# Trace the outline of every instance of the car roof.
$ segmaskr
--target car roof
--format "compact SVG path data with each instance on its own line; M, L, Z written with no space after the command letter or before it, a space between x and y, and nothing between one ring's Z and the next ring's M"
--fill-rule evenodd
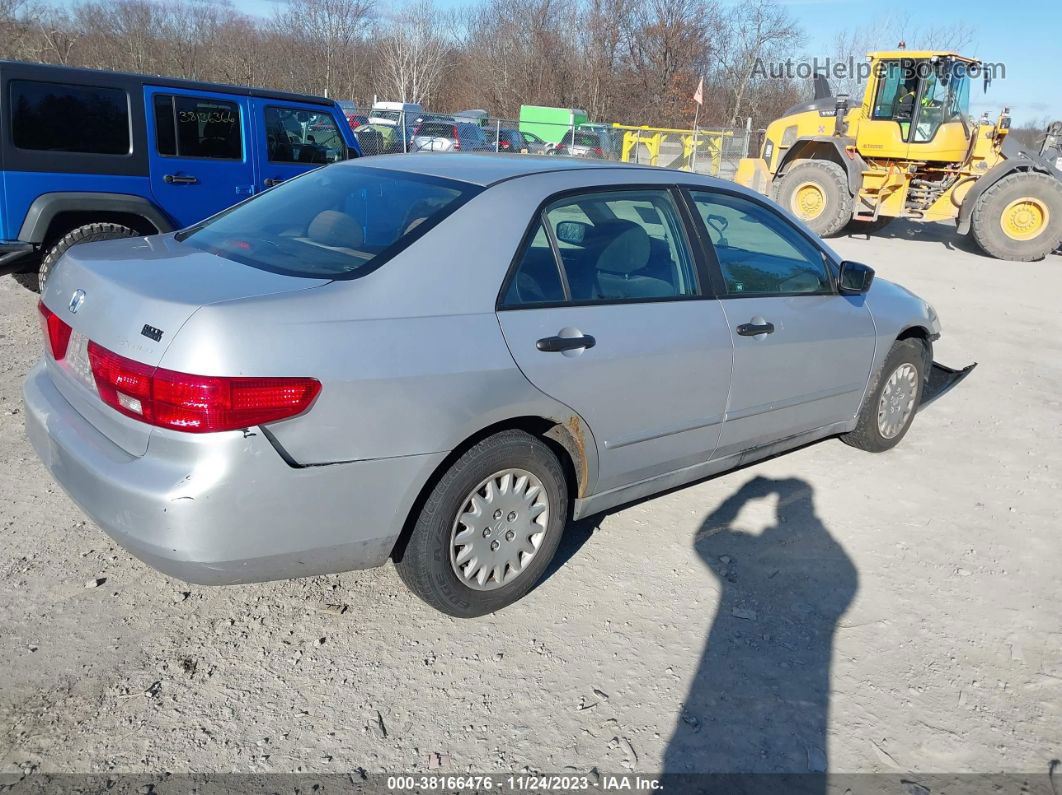
M686 179L693 178L706 184L723 183L722 181L701 175L649 166L609 161L597 161L539 155L491 153L420 153L381 155L344 161L349 164L421 174L486 186L510 179L542 173L579 170L618 170L658 174L669 171Z
M106 79L110 82L124 82L130 85L185 89L193 91L211 92L323 105L334 106L335 100L322 97L262 88L213 83L135 73L131 73L7 60L0 60L0 71L19 71L19 78L44 80L48 82L82 84L95 80Z

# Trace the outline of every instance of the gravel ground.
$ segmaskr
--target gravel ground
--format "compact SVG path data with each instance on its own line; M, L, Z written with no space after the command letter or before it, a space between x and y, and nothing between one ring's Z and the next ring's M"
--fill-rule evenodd
M976 360L981 365L961 387L922 414L900 448L874 457L830 440L570 527L552 574L526 599L497 615L462 622L437 614L406 593L392 568L305 580L212 589L171 580L131 558L84 518L47 475L24 438L20 384L40 350L34 296L9 277L0 278L0 665L0 772L217 771L627 770L1043 772L1062 754L1062 609L1059 598L1062 454L1062 255L1026 265L983 258L944 227L896 223L872 239L849 237L834 242L844 255L867 262L934 303L945 326L936 359L957 366Z

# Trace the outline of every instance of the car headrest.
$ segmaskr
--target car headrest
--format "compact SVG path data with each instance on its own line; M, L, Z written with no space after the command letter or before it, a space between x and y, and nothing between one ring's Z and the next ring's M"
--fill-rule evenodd
M633 222L616 222L615 226L618 227L598 254L596 270L625 275L644 269L649 262L651 251L650 239L644 228Z
M359 248L363 242L363 231L361 225L351 216L335 210L326 210L319 213L311 222L307 230L307 236L319 244L337 247Z

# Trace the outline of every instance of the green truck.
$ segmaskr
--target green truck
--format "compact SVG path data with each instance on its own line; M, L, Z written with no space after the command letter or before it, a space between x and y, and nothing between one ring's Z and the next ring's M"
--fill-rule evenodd
M522 105L520 109L519 122L519 132L534 134L548 143L559 143L564 135L572 129L588 122L588 117L586 111L580 109L527 105Z

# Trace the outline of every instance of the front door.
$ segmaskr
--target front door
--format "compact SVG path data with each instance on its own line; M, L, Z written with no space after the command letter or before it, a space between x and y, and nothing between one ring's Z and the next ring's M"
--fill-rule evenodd
M856 416L860 405L875 351L875 328L863 296L842 296L835 291L831 269L822 250L808 236L771 207L752 199L721 191L691 191L695 209L705 226L717 263L720 295L734 344L734 371L726 417L715 456L719 458Z
M149 86L145 91L148 122L150 175L152 191L161 207L173 218L178 227L189 226L254 194L254 166L251 149L250 122L246 98L234 95Z
M310 108L276 100L254 99L252 104L255 123L256 149L258 156L256 188L260 191L274 186L285 180L323 165L347 158L347 148L333 112L326 108Z
M916 62L898 60L880 61L874 72L872 90L868 91L863 110L863 117L859 122L856 132L856 147L868 160L876 157L903 159L908 157L911 126L914 119L919 90L919 74Z
M536 222L503 295L498 316L507 343L522 372L537 388L573 409L587 423L597 444L600 471L595 490L605 491L708 460L717 443L730 382L732 344L720 303L702 293L673 192L662 189L594 191L561 199L548 206Z

